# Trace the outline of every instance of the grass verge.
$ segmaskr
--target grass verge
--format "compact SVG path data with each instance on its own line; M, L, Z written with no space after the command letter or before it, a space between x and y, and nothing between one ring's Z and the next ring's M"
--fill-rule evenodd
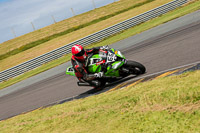
M200 86L199 82L200 76L200 71L195 71L176 76L166 77L142 83L135 86L101 94L78 100L77 100L31 112L14 117L0 122L0 129L2 133L13 132L17 133L30 132L103 132L167 132L200 132L199 120L200 114Z
M108 45L118 41L129 37L154 27L169 21L176 18L200 9L200 1L196 1L198 2L190 3L189 5L182 7L179 8L166 14L161 16L161 17L156 18L144 23L132 28L122 32L121 34L118 34L107 39L99 43L96 43L89 46L87 46L87 48L91 48L91 47ZM14 84L27 78L42 72L49 69L66 62L68 60L70 60L71 55L67 55L57 60L50 62L39 67L31 71L17 77L11 79L7 81L3 82L0 83L0 89L2 89L13 84Z

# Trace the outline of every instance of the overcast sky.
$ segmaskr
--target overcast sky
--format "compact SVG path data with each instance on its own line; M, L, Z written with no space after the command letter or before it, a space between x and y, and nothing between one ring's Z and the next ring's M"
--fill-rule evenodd
M32 22L37 30L38 29L54 23L53 19L52 18L51 16L52 14L57 22L73 16L71 9L72 7L76 14L80 14L84 12L86 12L93 9L94 8L92 2L92 0L0 0L0 43L11 39L15 37L14 36L13 30L15 32L16 36L19 36L30 32L34 30L33 29L31 23ZM95 4L97 8L111 3L115 0L94 0Z

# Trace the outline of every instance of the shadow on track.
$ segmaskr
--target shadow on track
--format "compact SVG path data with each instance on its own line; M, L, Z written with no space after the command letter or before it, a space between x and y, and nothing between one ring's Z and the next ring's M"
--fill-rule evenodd
M95 93L99 94L100 91L100 93L105 92L120 84L133 78L138 77L136 76L128 76L130 77L123 78L114 82L107 84L105 84L107 85L103 87L98 89L93 89L83 93L79 95L79 96L87 94L97 94Z
M70 101L77 99L85 98L92 95L97 95L104 92L108 91L114 87L124 82L134 78L138 76L130 76L125 78L124 78L109 84L106 84L106 86L102 88L98 89L92 89L81 94L77 96L63 100L59 102L55 103L56 104L60 104ZM50 106L52 106L51 104Z

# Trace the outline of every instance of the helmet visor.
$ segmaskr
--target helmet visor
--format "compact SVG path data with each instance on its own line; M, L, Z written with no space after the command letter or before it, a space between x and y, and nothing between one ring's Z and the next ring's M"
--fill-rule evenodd
M80 56L83 56L85 54L85 50L83 49L77 54L74 55L78 57Z
M87 57L86 53L82 56L75 56L76 59L81 62L85 62Z

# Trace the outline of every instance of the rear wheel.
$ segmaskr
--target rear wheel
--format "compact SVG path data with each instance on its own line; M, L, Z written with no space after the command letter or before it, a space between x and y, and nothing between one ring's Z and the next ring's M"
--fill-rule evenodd
M138 62L134 61L128 60L126 64L123 66L128 69L129 69L130 73L133 74L140 75L138 74L143 74L147 71L146 70L145 66Z
M101 79L99 80L101 83L100 87L105 87L106 83L105 79Z

